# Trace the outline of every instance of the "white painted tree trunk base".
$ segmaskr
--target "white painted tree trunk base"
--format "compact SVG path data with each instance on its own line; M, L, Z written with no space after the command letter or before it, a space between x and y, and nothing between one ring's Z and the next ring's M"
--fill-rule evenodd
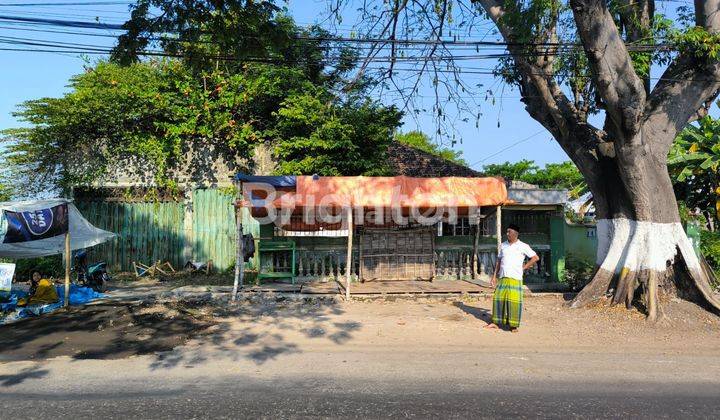
M618 274L625 269L631 271L652 270L663 273L674 260L677 254L677 250L680 249L689 270L700 270L700 263L684 230L680 223L661 223L637 221L626 219L599 219L597 223L598 246L596 263L602 269Z
M637 280L640 273L652 273L653 282L659 278L663 278L680 257L683 261L693 282L708 304L720 311L720 302L714 295L710 286L708 276L703 269L699 259L695 253L691 243L680 223L661 223L622 219L600 219L597 223L598 248L597 253L597 270L591 282L578 295L572 303L572 307L581 307L606 295L613 278L618 278L617 287L612 292L624 296L614 296L613 303L625 302L629 305L634 291L639 284ZM656 287L653 283L653 299Z

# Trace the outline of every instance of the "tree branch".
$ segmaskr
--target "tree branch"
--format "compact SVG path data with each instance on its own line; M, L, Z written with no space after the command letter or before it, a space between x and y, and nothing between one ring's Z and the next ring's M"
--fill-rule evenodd
M627 140L636 139L641 127L640 123L646 96L643 82L635 72L629 53L604 0L571 0L570 2L580 37L595 78L598 92L604 103L608 117L613 119L615 123L627 137L618 140Z
M696 25L703 27L709 31L715 33L720 30L720 3L716 0L694 0L696 20Z
M504 14L503 3L499 0L474 0L480 4L496 25L505 40L522 77L521 84L521 94L529 114L551 132L569 156L574 161L585 159L586 151L593 146L584 145L580 148L577 139L572 134L578 126L583 124L587 127L592 128L584 120L573 104L563 92L554 79L552 62L552 58L543 55L539 48L534 46L536 54L528 54L518 42L512 28L504 24L502 20ZM555 38L555 32L553 28L546 32L546 37Z
M720 63L704 61L687 53L679 55L666 70L652 92L644 110L643 137L654 139L660 146L656 152L660 156L665 157L675 137L688 123L706 115L708 106L720 94ZM696 24L713 33L720 33L720 0L695 0L696 14Z
M653 39L652 33L655 10L655 4L654 0L623 0L617 9L620 16L621 29L625 36L625 42L628 44L643 42L651 42ZM646 73L640 75L643 81L646 95L650 92L650 70L648 65ZM644 54L652 54L649 51Z

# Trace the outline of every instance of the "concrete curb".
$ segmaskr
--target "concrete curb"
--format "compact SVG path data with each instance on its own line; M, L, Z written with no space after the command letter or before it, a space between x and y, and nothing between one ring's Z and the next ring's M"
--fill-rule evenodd
M203 300L230 301L232 286L181 286L174 289L149 293L128 294L124 296L108 296L93 303L163 300L180 300L184 299ZM331 301L336 302L347 301L343 293L309 294L294 292L242 290L238 294L237 301L241 302L266 300L285 301ZM422 293L354 294L350 297L350 301L395 300L408 300L427 299L446 300L492 298L493 292L481 292L479 293ZM574 297L577 293L563 292L533 292L527 289L524 295L525 299L546 298L562 298L566 299Z

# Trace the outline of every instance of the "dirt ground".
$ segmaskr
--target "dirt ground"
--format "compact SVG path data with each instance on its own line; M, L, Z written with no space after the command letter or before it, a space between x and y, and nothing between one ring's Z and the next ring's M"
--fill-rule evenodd
M81 307L73 307L40 317L27 319L0 327L0 360L38 360L62 356L69 356L75 359L115 359L170 350L185 343L190 337L204 331L214 323L210 319L211 308L187 302L137 303L103 303Z
M213 301L196 302L172 301L149 303L110 303L85 306L0 327L0 360L37 360L63 356L79 359L120 359L143 354L157 354L159 363L176 364L202 358L200 354L213 353L222 357L245 358L258 364L309 348L319 349L345 345L364 352L390 346L406 345L422 349L452 346L463 348L501 347L526 348L536 351L559 349L601 352L717 354L720 347L720 318L691 303L679 300L666 302L664 306L665 318L654 324L646 322L642 313L622 307L610 308L603 306L577 310L569 309L565 298L559 295L526 297L520 333L483 329L490 317L491 298L436 298L355 300L348 302L332 299L294 300L259 294L241 302ZM174 347L183 350L169 353Z
M191 272L181 270L176 272L166 274L158 273L154 276L150 276L136 277L134 273L128 272L124 272L113 274L112 286L121 287L133 287L138 285L161 284L175 287L179 287L189 285L214 286L233 286L234 277L232 273L213 273L207 274L203 271ZM250 276L246 280L250 282L254 281L254 277Z
M526 298L520 333L485 329L491 313L491 298L476 298L439 300L431 298L393 301L381 300L342 302L337 304L308 303L304 304L260 301L230 312L213 330L215 348L227 348L226 343L233 343L233 356L248 357L260 363L269 358L303 349L337 345L345 345L361 351L372 351L376 347L405 345L422 350L453 346L459 349L508 347L533 351L552 351L556 349L616 353L672 353L717 354L720 347L720 318L691 303L683 301L666 302L666 318L655 324L647 323L643 314L634 309L598 307L578 310L569 309L563 296ZM201 349L213 346L207 341L195 340L188 345Z

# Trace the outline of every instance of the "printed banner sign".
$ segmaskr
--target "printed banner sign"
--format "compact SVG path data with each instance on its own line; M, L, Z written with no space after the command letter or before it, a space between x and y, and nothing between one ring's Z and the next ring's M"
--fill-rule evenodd
M25 242L49 238L67 233L69 228L68 209L67 204L61 204L51 208L29 211L17 212L5 211L4 214L7 224L7 229L2 243L14 243Z
M9 263L0 263L0 294L4 293L8 293L11 291L12 281L14 274L15 268L15 264Z

